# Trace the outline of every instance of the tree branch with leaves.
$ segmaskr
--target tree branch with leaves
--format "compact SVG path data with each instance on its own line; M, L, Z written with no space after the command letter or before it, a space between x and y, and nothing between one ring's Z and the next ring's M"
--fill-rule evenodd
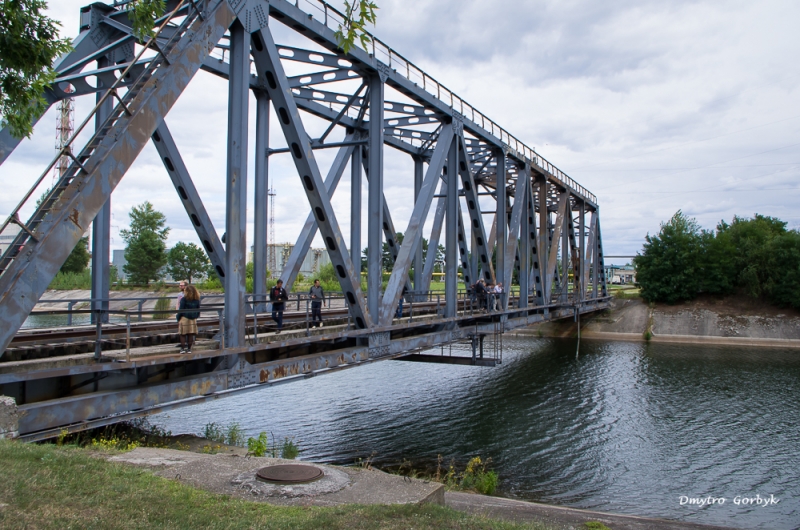
M375 25L377 16L375 11L379 9L375 3L368 0L354 0L352 3L347 0L345 0L345 20L339 25L335 35L339 46L346 54L350 51L358 38L363 50L368 51L368 45L371 40L366 31L366 25L369 24Z

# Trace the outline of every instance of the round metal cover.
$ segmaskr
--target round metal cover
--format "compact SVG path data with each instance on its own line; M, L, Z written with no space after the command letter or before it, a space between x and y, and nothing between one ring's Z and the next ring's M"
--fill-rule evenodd
M283 464L270 466L259 469L256 474L257 479L264 482L276 484L298 484L311 482L321 478L325 475L322 470L314 466L298 464Z

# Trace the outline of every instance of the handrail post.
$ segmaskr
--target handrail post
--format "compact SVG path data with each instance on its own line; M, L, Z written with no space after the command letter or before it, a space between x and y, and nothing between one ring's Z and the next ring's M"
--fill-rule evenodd
M259 295L254 294L252 299L253 301L253 314L254 318L253 333L253 344L259 344L258 337L258 310L259 304L258 299Z
M126 362L130 363L130 357L131 335L131 329L130 314L126 312Z
M144 299L138 301L138 321L141 322L142 322L142 314Z
M102 314L102 310L97 309L96 311L96 330L95 349L94 360L99 361L101 357L101 351L102 329L102 322L101 318Z
M224 314L224 309L219 309L218 312L219 323L220 341L220 349L225 350L225 337Z
M306 313L305 317L306 331L306 336L310 336L309 321L309 301L310 300L306 299ZM298 304L299 302L299 297L298 299Z
M73 318L72 314L74 303L74 301L69 301L68 305L67 326L71 326Z

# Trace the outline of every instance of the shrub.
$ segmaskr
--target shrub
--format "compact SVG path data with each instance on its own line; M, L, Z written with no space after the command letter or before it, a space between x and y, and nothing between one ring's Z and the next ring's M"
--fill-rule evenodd
M281 450L281 458L286 459L295 459L299 454L299 448L295 443L294 445L293 439L286 437L284 440Z
M265 456L269 450L269 446L268 439L266 432L261 432L257 438L250 437L247 441L247 446L248 450L253 456L260 457Z
M155 307L155 311L156 311L153 315L153 320L164 320L170 318L171 313L169 311L172 307L170 299L166 297L160 297L156 302Z

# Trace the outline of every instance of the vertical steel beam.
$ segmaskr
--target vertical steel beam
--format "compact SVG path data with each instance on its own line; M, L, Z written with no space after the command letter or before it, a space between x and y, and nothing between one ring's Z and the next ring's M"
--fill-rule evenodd
M530 291L530 262L531 258L530 235L530 166L526 163L524 169L519 172L518 177L518 181L522 180L523 186L521 192L522 196L520 197L523 201L520 223L519 238L519 285L520 289L519 308L527 308Z
M597 273L596 273L599 277L599 296L604 297L608 295L607 286L607 281L605 273L604 262L599 214L599 207L595 210L596 218L596 231L595 235L596 239L596 251L595 258Z
M285 290L290 291L318 229L318 225L314 214L310 212L288 259L285 263L280 277L283 282ZM332 197L339 183L348 161L358 150L358 146L342 146L337 153L336 157L325 179L325 189L328 197ZM352 140L355 135L346 135L345 142Z
M593 265L594 257L596 253L595 236L595 229L596 209L591 215L587 237L587 250L584 259L584 289L587 294L586 298L589 298L588 293L589 285L594 286L594 280L592 279L591 272ZM593 294L590 298L594 298Z
M527 195L528 199L528 237L532 256L529 279L529 285L535 297L535 305L543 305L544 301L542 289L542 275L543 265L540 261L538 235L536 223L537 219L536 212L536 203L535 203L533 179L528 182L529 191Z
M369 77L369 105L368 144L369 148L368 175L368 251L367 306L370 317L374 323L378 323L381 300L382 272L383 189L383 156L384 90L384 79L377 75Z
M444 318L456 317L457 303L457 273L459 261L457 254L458 217L459 213L458 180L457 175L459 142L452 142L449 148L449 153L447 158L446 171L447 184L446 189L446 201L445 274L445 296L446 302Z
M254 241L253 264L254 273L253 292L258 295L267 293L266 279L268 252L268 218L269 186L268 166L269 158L269 126L270 104L269 96L264 90L255 90L256 106L255 172L254 181ZM277 271L270 271L273 275Z
M525 183L521 172L517 177L515 187L514 202L512 207L510 223L505 251L505 272L504 277L508 279L510 284L513 277L513 267L515 267L518 248L518 239L520 231L520 221L524 212L523 207L525 203L524 195L525 189ZM510 285L506 289L510 289Z
M549 251L549 220L548 201L547 197L548 191L548 182L546 177L543 177L537 181L537 190L539 209L539 224L538 251L542 284L542 297L545 303L550 303L550 298L552 283L552 279L548 273Z
M579 229L578 233L579 239L578 243L579 251L578 259L579 267L579 271L576 271L576 297L579 302L584 302L586 295L586 284L585 282L586 270L585 251L586 253L585 213L586 205L584 200L578 200L579 212Z
M506 276L505 258L507 237L507 224L508 214L506 209L507 205L506 170L506 155L504 150L498 150L495 155L497 160L496 165L496 196L497 202L494 229L496 244L496 249L495 253L496 261L496 280L503 284L505 293L509 293L511 278ZM504 294L502 298L502 307L506 310L508 296Z
M570 194L568 190L563 193L566 195L563 220L562 219L561 242L561 297L562 303L566 303L568 296L569 273L568 273L570 254L569 228L571 215L570 202Z
M111 219L111 198L109 197L95 218L92 225L92 253L91 294L93 311L105 311L109 310L110 268L110 241ZM113 102L112 98L107 98L98 110L95 119L95 129L100 130L108 117L113 112ZM97 61L98 68L103 68L109 66L109 60L104 57ZM100 317L101 322L108 323L108 313L103 313ZM102 99L104 92L100 91L96 96L98 102ZM91 317L91 322L96 323L97 314L93 313Z
M423 250L421 242L416 246L416 250L414 256L414 290L419 291L422 283L423 269ZM414 166L414 190L415 206L419 199L420 192L423 184L423 162L422 158L418 156L413 156Z
M332 205L320 172L309 138L302 121L284 70L279 53L269 28L265 27L253 34L253 54L257 70L267 81L266 86L278 116L278 120L291 151L293 161L297 170L312 211L315 215L319 228L357 328L362 329L372 327L372 322L364 307L360 286L360 281L348 251Z
M592 263L592 285L593 291L592 298L596 300L599 296L599 292L598 281L600 276L598 271L599 265L599 261L598 257L599 253L599 227L597 209L593 214L593 225L594 231L592 241L593 248Z
M225 279L226 257L225 251L208 214L204 206L166 123L162 121L151 138L181 200L188 216L202 244L221 283L224 284Z
M549 283L551 278L559 277L557 269L558 247L564 225L564 217L566 214L566 210L568 203L568 191L559 189L557 206L556 219L552 233L552 237L549 243L547 267L545 273ZM550 301L549 297L545 300ZM551 235L548 232L548 237Z
M225 283L225 319L226 347L236 347L243 346L245 341L245 321L246 235L248 119L250 60L250 41L241 23L237 20L230 26L230 65L228 120L226 213L226 249L227 261Z
M358 272L358 277L361 278L362 250L361 244L362 238L361 232L362 208L362 161L364 157L363 148L357 145L352 152L350 163L351 175L351 196L350 243L351 259L355 268Z

